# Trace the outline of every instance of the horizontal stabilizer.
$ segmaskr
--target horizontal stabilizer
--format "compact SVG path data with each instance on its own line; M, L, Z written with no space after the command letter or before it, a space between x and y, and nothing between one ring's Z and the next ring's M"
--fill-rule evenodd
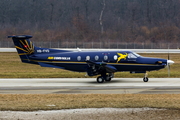
M30 35L11 35L13 36L8 36L8 38L12 38L21 39L28 39L33 37Z

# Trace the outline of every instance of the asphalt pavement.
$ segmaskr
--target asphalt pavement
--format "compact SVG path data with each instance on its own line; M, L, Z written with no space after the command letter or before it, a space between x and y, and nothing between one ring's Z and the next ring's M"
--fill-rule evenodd
M109 82L99 83L96 82L96 78L53 78L39 79L31 78L33 79L28 78L24 78L22 79L0 79L0 94L53 94L51 93L58 94L180 94L180 78L149 78L149 82L143 82L142 78L113 78L113 80Z

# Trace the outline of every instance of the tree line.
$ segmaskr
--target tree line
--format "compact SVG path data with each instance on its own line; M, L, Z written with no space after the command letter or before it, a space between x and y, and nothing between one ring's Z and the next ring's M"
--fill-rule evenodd
M153 43L160 42L180 42L180 0L0 0L0 36L2 41L7 35L16 34L30 34L34 36L33 40L42 41L86 41L104 41L135 42L149 42Z

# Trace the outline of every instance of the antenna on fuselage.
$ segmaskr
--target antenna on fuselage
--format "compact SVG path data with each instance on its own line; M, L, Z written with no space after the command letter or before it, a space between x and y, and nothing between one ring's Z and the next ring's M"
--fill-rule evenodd
M77 49L79 52L82 51L82 50L77 47Z

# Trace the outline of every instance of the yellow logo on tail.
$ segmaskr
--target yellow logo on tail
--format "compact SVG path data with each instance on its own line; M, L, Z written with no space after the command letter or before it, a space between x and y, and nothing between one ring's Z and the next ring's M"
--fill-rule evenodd
M28 43L27 40L20 40L20 44L21 43L23 47L17 46L15 46L16 48L24 52L25 53L19 53L19 55L28 55L33 53L34 51L34 46L31 41Z
M117 53L119 57L118 58L117 63L122 59L126 60L126 59L128 55L127 52L125 55L120 53Z

